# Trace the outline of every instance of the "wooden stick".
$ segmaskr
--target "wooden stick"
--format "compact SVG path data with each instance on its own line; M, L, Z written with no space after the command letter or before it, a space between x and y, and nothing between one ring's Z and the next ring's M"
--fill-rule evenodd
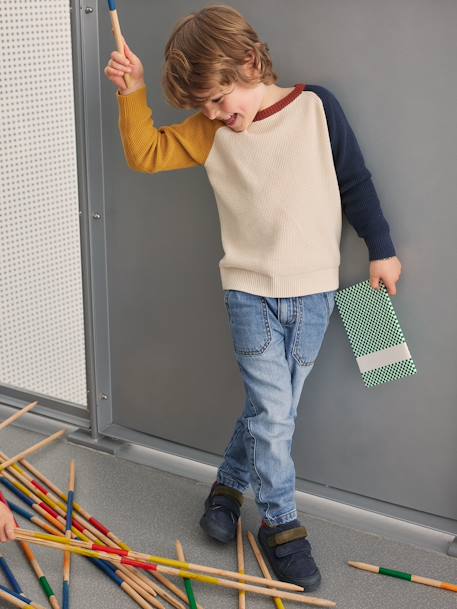
M254 536L249 530L247 533L248 539L259 566L264 576L269 579L272 579L267 566L254 537ZM274 602L277 608L278 609L285 609L284 605L282 601L279 597L275 597Z
M111 20L112 27L112 31L115 39L117 49L125 58L124 47L124 40L122 35L118 16L114 0L108 0L108 3ZM129 73L124 74L124 79L128 87L131 87L132 81Z
M72 536L72 519L73 499L75 487L75 464L73 458L70 463L70 472L68 490L68 498L65 536L70 540ZM71 552L64 552L63 573L62 604L64 609L69 609L70 604L70 600L69 596L70 592L70 581L71 559Z
M457 592L457 585L421 576L414 575L407 573L373 565L361 562L348 561L349 565L356 568L374 573L403 579L411 582L434 587L450 591Z
M0 424L0 431L10 425L19 418L21 417L28 412L38 404L37 400L27 405L21 409L1 423Z
M16 529L15 532L17 538L26 540L32 543L46 547L64 551L66 546L72 552L80 555L98 558L102 560L111 560L143 569L153 571L157 570L167 574L179 577L186 577L200 582L232 589L243 590L265 596L273 597L277 596L287 600L292 600L304 604L308 604L321 607L335 607L336 603L325 599L297 594L280 590L273 590L249 584L243 584L234 581L193 573L192 572L139 561L123 557L103 551L99 551L91 550L76 546L72 544L54 542L39 538L38 536L46 536L46 534L41 534L25 531L21 529ZM66 538L62 537L63 542L69 542Z
M0 472L23 458L32 454L38 451L56 440L61 437L66 433L66 430L61 430L25 450L8 460L3 462L0 466Z
M244 574L245 572L244 553L242 528L241 517L239 517L237 525L237 560L238 570L240 574ZM243 591L239 591L239 609L246 609L246 593Z
M36 557L32 549L29 544L24 541L21 544L22 549L34 572L44 592L47 597L52 609L60 609L60 605Z
M190 609L197 609L197 605L196 603L192 586L190 579L184 578L184 582L186 591L188 598L188 602ZM178 560L185 562L184 550L180 541L176 539L176 548Z

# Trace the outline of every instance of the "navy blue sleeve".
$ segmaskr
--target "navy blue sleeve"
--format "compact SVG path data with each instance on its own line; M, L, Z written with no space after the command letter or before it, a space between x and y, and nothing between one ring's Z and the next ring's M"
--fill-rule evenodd
M366 167L359 145L339 103L333 94L326 88L316 85L306 85L305 90L311 91L318 95L323 103L329 134L334 164L338 181L343 212L360 237L365 240L368 250L370 260L376 260L397 255L391 239L389 226L382 212L379 200L371 178L371 174Z

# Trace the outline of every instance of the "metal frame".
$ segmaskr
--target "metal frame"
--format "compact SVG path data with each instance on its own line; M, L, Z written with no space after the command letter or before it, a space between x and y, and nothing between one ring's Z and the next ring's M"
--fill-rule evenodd
M108 294L106 258L105 209L104 200L100 94L97 3L76 0L71 9L73 49L75 116L78 157L78 176L80 188L80 216L82 267L84 304L88 402L91 442L100 442L99 430L109 425L112 419L109 338Z

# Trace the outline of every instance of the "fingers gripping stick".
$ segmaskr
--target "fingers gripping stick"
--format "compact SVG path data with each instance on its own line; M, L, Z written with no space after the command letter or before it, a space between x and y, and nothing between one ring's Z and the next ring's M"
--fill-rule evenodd
M118 52L125 56L124 49L124 39L121 32L120 25L117 13L116 7L115 0L108 0L108 3L110 14L113 34L115 39L116 45ZM127 87L131 86L132 82L131 78L129 74L125 74L124 77Z

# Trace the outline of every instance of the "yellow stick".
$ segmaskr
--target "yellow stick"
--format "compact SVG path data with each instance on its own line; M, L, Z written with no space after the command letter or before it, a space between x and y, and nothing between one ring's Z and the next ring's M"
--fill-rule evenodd
M60 430L47 438L39 442L6 461L0 464L0 472L25 457L38 451L64 435L66 432L66 430Z
M241 517L239 517L237 525L237 558L238 570L240 574L244 574L245 572L244 554L243 541L242 526ZM239 609L246 609L246 593L243 591L239 591Z
M1 423L0 424L0 431L5 428L12 424L14 421L21 417L28 412L38 404L37 400L27 405L11 416Z
M247 534L252 549L261 570L264 576L269 579L272 579L267 566L263 557L258 547L253 534L249 530ZM284 605L281 599L275 596L274 601L277 609L285 609Z

